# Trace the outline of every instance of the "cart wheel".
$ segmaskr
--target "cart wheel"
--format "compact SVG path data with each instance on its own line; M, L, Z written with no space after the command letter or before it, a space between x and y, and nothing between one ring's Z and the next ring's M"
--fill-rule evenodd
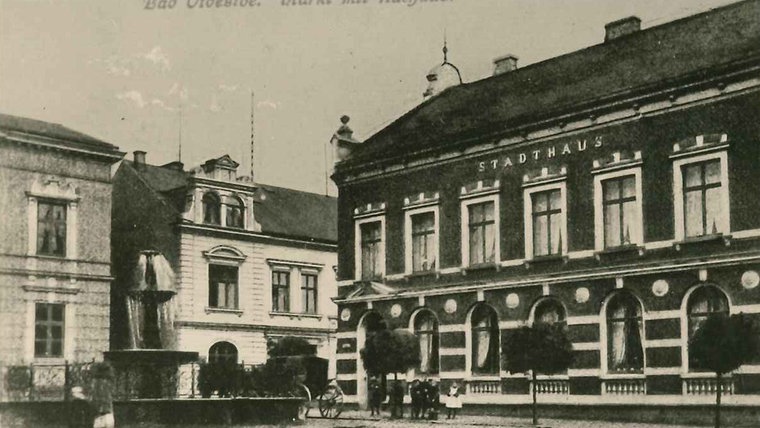
M327 388L319 398L319 408L321 416L325 418L336 418L341 414L343 405L343 395L338 389L331 386Z
M299 406L298 413L298 420L304 421L308 415L311 405L311 394L309 389L306 385L300 384L297 388L295 396L301 397L305 399L303 403Z

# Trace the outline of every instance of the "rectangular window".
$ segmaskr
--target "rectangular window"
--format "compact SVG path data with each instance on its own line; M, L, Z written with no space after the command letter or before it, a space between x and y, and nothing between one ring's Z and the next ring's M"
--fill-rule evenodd
M361 237L361 259L362 279L367 280L376 279L382 275L382 259L383 255L381 251L382 238L381 237L381 222L375 222L365 223L360 225Z
M557 189L540 192L532 193L533 250L535 256L545 256L561 254L562 248L562 236L561 228L562 218L561 191Z
M604 246L608 248L631 244L635 239L638 222L635 179L634 174L602 181L603 197L604 237Z
M722 217L726 215L722 202L721 164L719 159L704 162L689 164L682 167L683 188L684 221L685 237L693 237L719 233L722 222Z
M38 201L37 224L37 254L44 255L65 256L66 248L66 204L50 201L42 201Z
M58 357L63 357L64 323L64 304L59 304L37 303L35 314L35 357L47 358Z
M317 309L316 305L317 297L317 275L302 273L302 283L301 287L302 297L303 312L306 313L317 314Z
M425 271L435 269L437 249L435 247L435 217L433 212L425 212L427 213L416 214L411 216L412 228L412 267L414 272Z
M213 265L209 265L209 307L231 309L238 309L238 300L237 296L238 290L238 267L234 266Z
M495 223L494 202L489 201L483 203L468 205L469 219L469 261L471 265L487 263L493 263L495 260L495 254L496 236Z
M272 271L272 311L277 312L289 312L290 310L289 300L290 284L290 273L281 271Z

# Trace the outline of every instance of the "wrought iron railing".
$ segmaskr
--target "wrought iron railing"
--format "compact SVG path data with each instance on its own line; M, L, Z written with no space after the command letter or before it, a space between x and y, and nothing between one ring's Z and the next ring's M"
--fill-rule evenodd
M65 362L61 364L37 364L4 366L0 367L0 376L2 380L0 387L0 401L6 402L11 401L61 401L67 399L72 387L77 386L87 386L91 380L90 373L92 362L76 363Z

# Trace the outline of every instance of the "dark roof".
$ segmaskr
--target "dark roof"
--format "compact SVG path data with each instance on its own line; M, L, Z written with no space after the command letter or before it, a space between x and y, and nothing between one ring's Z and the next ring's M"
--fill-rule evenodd
M262 232L296 237L309 238L324 241L337 242L337 198L323 195L267 185L258 185L257 195L258 195L255 211L256 220L261 224Z
M20 132L28 134L51 138L61 141L64 145L75 148L80 148L101 151L115 151L119 149L113 145L93 137L71 129L59 124L0 113L0 129L10 131Z
M337 242L337 198L307 192L262 184L253 184L257 187L254 207L255 219L261 226L261 233L309 240ZM191 174L186 171L179 171L174 169L146 164L136 168L133 162L124 160L124 164L133 170L171 206L178 210L184 198L177 198L175 190L181 189L188 185Z
M447 144L506 132L517 127L573 111L584 105L590 106L604 98L612 99L644 93L683 79L709 76L709 70L757 58L760 54L760 0L750 0L733 4L643 30L600 44L478 81L450 88L413 109L369 138L344 162L345 166L441 147Z

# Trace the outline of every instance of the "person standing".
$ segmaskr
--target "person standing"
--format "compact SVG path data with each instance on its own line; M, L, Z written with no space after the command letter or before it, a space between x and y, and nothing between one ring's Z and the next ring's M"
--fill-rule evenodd
M462 408L462 404L460 396L458 383L454 382L450 388L448 393L446 402L447 414L447 419L455 419L457 410Z
M369 386L369 402L371 410L371 416L380 415L380 406L383 400L383 395L381 390L381 386L377 378L371 376Z
M93 409L87 399L81 386L76 386L71 389L70 401L68 419L68 428L93 428L93 422L95 417Z
M114 428L115 424L113 412L113 403L112 388L114 376L113 370L109 363L94 363L92 369L92 390L91 392L92 402L96 415L93 425L94 428Z

